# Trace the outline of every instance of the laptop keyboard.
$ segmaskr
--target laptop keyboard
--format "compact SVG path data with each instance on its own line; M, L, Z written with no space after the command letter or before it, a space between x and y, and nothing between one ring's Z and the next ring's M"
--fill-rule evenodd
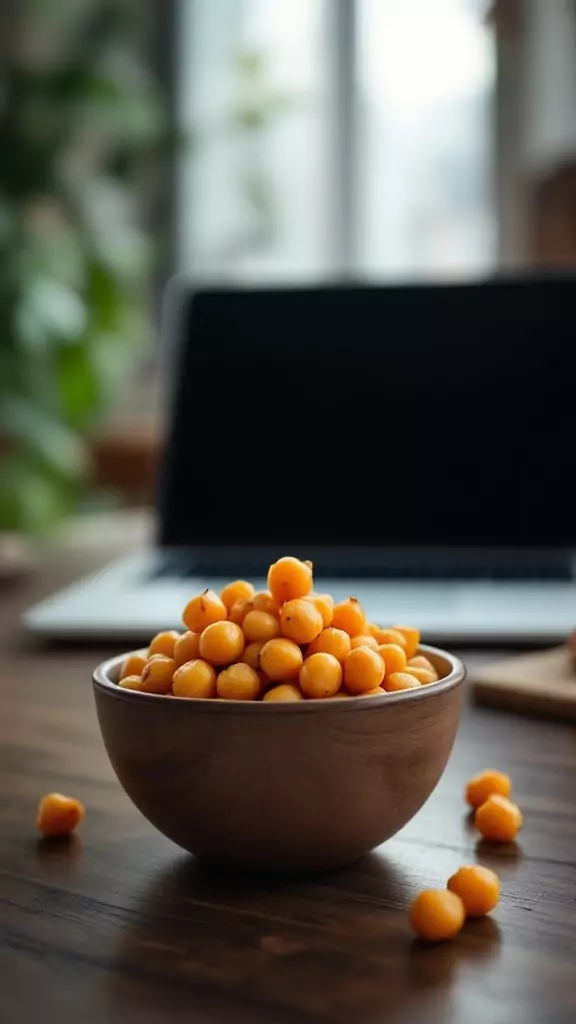
M566 552L526 553L522 556L476 551L461 554L432 552L392 552L371 557L369 552L343 556L322 554L321 558L313 559L316 590L322 578L404 580L491 580L512 581L533 580L570 581L574 577L572 560ZM172 550L160 553L156 564L149 578L153 580L185 580L192 577L203 576L214 578L255 578L265 576L270 560L247 551L244 556L236 548L228 560L221 551L217 557L187 550Z

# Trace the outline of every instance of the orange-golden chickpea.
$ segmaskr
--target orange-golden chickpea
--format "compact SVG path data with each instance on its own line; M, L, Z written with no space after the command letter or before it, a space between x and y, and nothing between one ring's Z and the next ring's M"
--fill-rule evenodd
M240 659L239 660L249 666L257 672L260 668L260 652L265 644L261 642L253 642L247 645Z
M373 637L377 642L379 646L383 641L379 640L379 635L383 628L374 623L367 621L365 627L365 633Z
M334 601L330 594L323 594L311 593L304 599L309 601L315 606L322 616L324 629L328 627L332 624L334 610Z
M253 599L242 599L234 604L231 609L228 616L230 621L242 626L245 617L253 608Z
M147 657L138 653L134 653L128 655L123 663L120 673L120 680L131 676L136 676L140 677L147 661Z
M399 646L406 651L407 644L406 639L402 633L396 630L388 628L384 628L374 624L367 624L366 632L375 638L379 646L385 644L394 644Z
M409 914L410 925L416 934L425 940L433 942L442 941L453 938L461 931L465 920L465 907L460 897L454 893L447 890L425 890L420 892L412 904Z
M234 605L239 601L251 599L254 595L254 588L252 584L244 580L237 580L226 585L220 592L220 597L229 614Z
M505 797L496 794L489 797L475 812L475 825L483 836L490 841L506 843L513 841L522 826L523 820L521 812L517 805Z
M260 652L260 666L268 678L276 682L286 682L296 679L303 664L303 657L299 646L289 639L283 638L275 638L265 643Z
M131 690L139 692L146 692L143 684L141 675L129 675L124 677L119 681L118 686L123 689Z
M353 596L348 599L335 605L332 624L336 629L341 629L353 637L367 634L365 613L358 599Z
M212 590L206 589L203 593L192 598L185 607L182 618L188 630L201 633L208 626L216 622L226 620L228 616L227 609L220 597Z
M71 834L83 819L85 815L85 808L79 800L59 793L50 793L41 798L37 809L36 828L45 836L61 836Z
M499 901L500 887L499 879L495 872L488 868L478 865L469 865L461 867L448 881L447 888L460 897L464 905L467 917L474 918L482 917L488 914L495 908Z
M247 665L239 662L220 672L217 678L217 694L221 699L251 701L257 700L261 693L261 682L257 673Z
M253 610L248 612L243 621L242 627L246 641L251 643L256 642L264 643L279 636L281 632L280 625L277 619L269 613L263 611Z
M386 675L398 672L403 672L407 671L406 655L403 648L396 644L383 644L378 646L378 650L385 664L385 671Z
M178 666L198 658L200 651L200 633L188 631L180 636L175 645L173 658Z
M419 681L420 686L429 686L430 683L438 683L438 674L435 672L428 672L427 669L419 669L416 667L411 666L405 670L412 676Z
M384 664L378 652L366 647L358 647L351 651L344 663L344 680L346 688L350 693L357 695L378 688L382 683L384 676Z
M271 688L263 697L263 701L270 702L280 701L281 702L294 702L304 700L303 695L297 685L286 683Z
M141 679L141 688L142 692L157 694L167 694L172 692L172 681L174 673L177 667L174 660L163 655L158 654L150 657L143 671Z
M350 636L344 631L331 626L322 631L317 638L310 643L307 649L307 655L318 653L326 653L330 654L343 664L351 649L351 643Z
M435 671L431 671L415 666L407 666L406 671L415 678L416 678L421 685L428 685L438 681L438 676Z
M300 688L307 698L324 699L334 696L339 690L342 682L342 666L332 655L324 653L317 653L306 658L299 674L299 680Z
M251 610L262 611L273 616L279 621L280 615L280 605L273 597L269 590L256 592L251 602L252 606Z
M495 769L486 769L468 781L465 792L466 801L471 807L476 808L480 806L491 796L496 794L507 798L511 791L511 781L508 775Z
M367 647L375 651L378 651L378 645L375 639L368 635L360 635L351 638L351 649L354 649L358 647Z
M395 625L391 628L402 635L405 640L405 646L407 658L410 659L415 655L420 643L420 631L417 627L407 626Z
M174 658L175 645L181 635L176 631L164 631L157 634L153 639L150 644L148 652L148 657L155 654L161 654L170 658Z
M322 615L312 603L301 598L287 601L282 607L280 623L283 635L297 644L301 645L309 643L316 639L323 630L323 622Z
M219 621L207 626L200 636L200 654L201 658L215 665L225 665L235 662L243 654L245 643L244 634L240 626L230 621Z
M216 673L212 665L201 659L194 659L178 667L174 674L172 690L174 696L198 699L211 699L217 697L216 684Z
M408 660L408 667L416 667L423 668L429 671L435 672L436 671L432 663L426 656L420 655L416 655Z
M384 683L384 687L387 692L397 692L410 689L420 688L421 684L412 674L405 672L397 672L385 677Z
M309 594L312 589L313 576L311 563L302 561L290 556L285 556L274 563L269 567L267 582L268 588L275 600L281 605L287 601L304 597Z

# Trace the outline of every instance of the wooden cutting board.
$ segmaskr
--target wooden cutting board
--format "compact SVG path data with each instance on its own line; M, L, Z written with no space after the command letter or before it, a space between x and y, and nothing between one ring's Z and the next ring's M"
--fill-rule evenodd
M507 659L473 670L470 674L473 691L476 701L486 705L503 707L542 716L568 718L576 721L576 670L568 647L564 647L528 654Z

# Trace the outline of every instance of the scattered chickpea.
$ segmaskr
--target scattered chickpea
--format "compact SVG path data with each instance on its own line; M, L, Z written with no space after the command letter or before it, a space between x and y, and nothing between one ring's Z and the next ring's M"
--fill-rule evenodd
M85 815L85 808L79 800L59 793L51 793L46 795L40 800L37 811L36 824L37 829L45 836L62 836L71 834L83 819Z
M509 797L511 790L511 782L509 776L502 772L494 769L487 769L468 781L465 792L466 800L471 807L476 808L482 805L491 795L499 795L505 797Z
M461 867L448 881L447 888L460 897L465 907L467 917L475 918L484 916L490 913L497 905L500 893L500 884L499 879L495 872L488 868L478 865L469 865Z
M419 937L432 942L442 941L454 938L461 930L465 921L465 906L459 895L448 890L424 890L417 895L410 909L409 918L412 929Z
M507 843L513 841L521 828L523 821L522 814L518 806L504 796L493 794L475 811L475 824L479 831L486 839L496 842Z

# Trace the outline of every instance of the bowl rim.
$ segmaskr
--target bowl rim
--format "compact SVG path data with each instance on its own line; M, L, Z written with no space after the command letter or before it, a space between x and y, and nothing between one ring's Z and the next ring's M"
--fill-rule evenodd
M333 711L366 711L404 702L429 700L461 685L466 677L466 667L458 657L442 649L420 643L418 653L444 659L452 666L448 675L434 683L407 690L387 693L383 690L382 695L368 698L360 696L343 698L311 698L298 702L222 700L210 698L191 698L139 692L120 688L110 677L112 672L121 665L128 655L134 653L145 653L146 648L117 655L102 662L94 669L92 678L94 688L124 701L141 702L157 701L183 704L197 712L223 714L230 713L269 714L274 713L285 714L318 712L329 709Z

